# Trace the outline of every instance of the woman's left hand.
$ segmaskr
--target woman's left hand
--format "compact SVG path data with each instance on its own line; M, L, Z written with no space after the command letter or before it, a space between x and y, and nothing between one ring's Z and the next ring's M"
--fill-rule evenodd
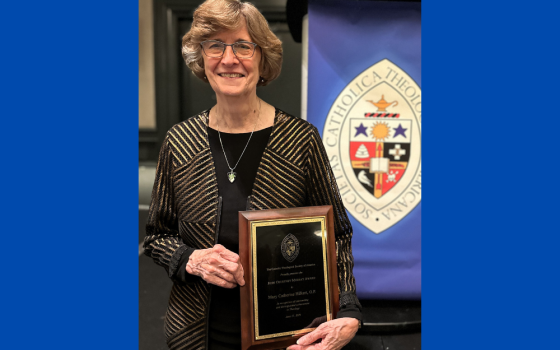
M287 350L338 350L350 342L358 330L359 322L356 318L341 318L329 321L322 324L313 331L297 340L297 345L293 345L287 348ZM320 343L313 343L319 339Z

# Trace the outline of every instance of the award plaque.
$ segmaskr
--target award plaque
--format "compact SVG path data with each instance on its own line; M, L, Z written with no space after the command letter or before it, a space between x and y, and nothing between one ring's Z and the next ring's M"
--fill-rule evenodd
M280 349L295 344L298 338L310 332L322 323L333 319L338 311L339 301L332 206L307 207L239 212L239 255L244 271L245 285L240 288L241 312L242 350Z

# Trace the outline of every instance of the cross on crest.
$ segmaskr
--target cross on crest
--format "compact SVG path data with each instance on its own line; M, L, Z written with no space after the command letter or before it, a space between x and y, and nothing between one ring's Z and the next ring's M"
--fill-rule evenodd
M389 154L394 156L395 161L396 160L400 160L401 156L402 154L402 156L406 155L406 150L402 149L400 144L396 144L394 148L389 150Z

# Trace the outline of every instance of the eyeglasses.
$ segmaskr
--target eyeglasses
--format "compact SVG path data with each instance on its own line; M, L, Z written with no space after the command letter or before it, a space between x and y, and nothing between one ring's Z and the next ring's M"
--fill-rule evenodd
M206 56L213 58L221 58L225 52L226 46L231 46L233 51L237 58L244 59L251 58L254 54L257 44L250 42L246 41L242 41L231 44L226 44L220 41L214 40L209 40L201 42L201 46Z

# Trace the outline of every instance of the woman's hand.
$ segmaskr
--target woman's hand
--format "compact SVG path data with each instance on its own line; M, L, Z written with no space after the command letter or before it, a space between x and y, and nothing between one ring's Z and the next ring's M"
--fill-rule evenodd
M338 350L350 342L358 330L359 322L356 318L339 318L323 323L313 331L297 340L297 345L293 345L287 348L287 350ZM320 343L313 343L319 339Z
M220 244L216 244L213 248L196 250L190 255L186 268L187 273L202 277L207 282L225 288L233 288L238 285L245 286L243 266L239 263L239 256L228 250Z

